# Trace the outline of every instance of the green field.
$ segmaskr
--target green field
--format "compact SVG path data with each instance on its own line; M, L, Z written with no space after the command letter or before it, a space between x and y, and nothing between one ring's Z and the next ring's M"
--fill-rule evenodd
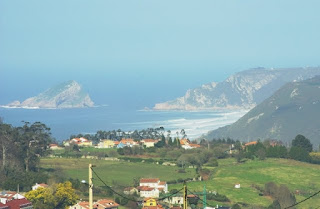
M166 166L148 163L136 163L121 161L113 161L95 160L85 159L63 158L46 158L41 160L41 168L56 168L61 169L65 173L66 177L71 178L82 180L88 180L88 164L91 163L97 166L94 169L96 172L102 179L105 182L109 185L112 185L114 181L120 185L127 186L131 186L134 178L159 178L165 181L176 180L180 178L184 179L197 176L194 169L186 169L186 173L178 173L178 167ZM95 178L96 183L95 184L99 186L104 184Z
M284 183L292 191L299 190L306 193L305 195L296 195L297 201L301 200L320 189L320 165L316 165L284 159L269 159L262 161L254 160L239 164L232 158L219 160L219 167L212 169L213 174L209 181L195 182L189 182L188 187L191 191L200 192L203 190L203 186L206 185L207 191L216 191L227 196L232 201L228 204L222 203L218 203L220 205L230 205L237 202L242 202L256 205L267 206L272 203L272 199L264 196L259 196L259 191L252 187L253 184L263 187L265 183L272 181L279 185ZM41 164L43 168L61 168L68 177L88 180L88 164L92 163L98 166L95 169L105 182L111 185L114 180L121 185L132 185L133 178L142 177L158 177L166 181L197 176L196 175L195 169L186 169L187 173L177 173L178 167L172 167L146 163L118 162L112 162L101 160L77 159L63 159L65 158L49 159L41 159ZM298 208L315 208L320 205L320 195L319 195L301 204ZM183 184L176 184L174 185L169 185L169 190L182 188ZM242 188L238 189L234 188L234 183L240 183ZM96 178L96 185L103 185ZM216 205L218 202L210 201L209 204Z
M242 202L258 205L267 206L273 202L269 197L259 196L259 192L250 185L255 184L263 187L265 183L272 181L279 185L283 184L287 185L290 190L293 191L297 190L304 191L310 194L320 190L320 166L286 159L268 159L264 161L247 161L246 163L236 164L234 159L226 159L222 160L219 160L219 167L214 170L214 173L210 180L205 182L194 182L188 183L189 190L202 191L204 183L208 191L216 191L219 193L224 194L233 202L231 203ZM320 206L320 195L319 195L301 204L298 208L317 208L314 206ZM296 195L297 201L299 201L309 196ZM241 189L235 189L233 185L237 183L241 184ZM173 187L169 187L169 189L174 188L179 188L183 185L174 185ZM216 204L216 202L212 202L212 204Z

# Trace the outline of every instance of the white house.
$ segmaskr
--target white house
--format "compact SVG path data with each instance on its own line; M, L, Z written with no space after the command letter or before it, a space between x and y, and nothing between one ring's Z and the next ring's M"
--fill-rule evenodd
M141 178L140 181L138 189L140 192L140 197L159 197L160 192L168 193L168 186L166 182L162 181L161 182L159 178Z
M32 190L35 190L39 188L44 188L48 187L48 185L43 183L38 184L37 182L36 184L32 186Z
M140 197L149 197L158 198L160 194L160 193L159 189L151 187L145 186L139 186L138 189L140 192Z
M6 204L9 201L16 199L24 199L26 198L22 195L16 192L10 191L4 191L0 192L0 201L2 204Z

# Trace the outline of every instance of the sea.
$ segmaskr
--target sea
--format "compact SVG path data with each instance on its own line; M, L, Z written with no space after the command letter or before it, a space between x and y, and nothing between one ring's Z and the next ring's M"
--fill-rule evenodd
M166 131L170 130L172 136L179 130L184 129L189 139L196 139L209 131L214 130L220 127L231 124L237 120L247 112L247 110L227 111L159 111L124 109L105 106L99 106L101 107L85 108L63 109L35 109L13 108L0 108L0 116L4 122L17 126L23 126L23 121L32 122L41 122L47 125L51 130L52 135L57 141L61 141L67 139L74 134L95 134L98 130L102 130L106 131L113 130L131 131L149 128L155 128L164 127Z

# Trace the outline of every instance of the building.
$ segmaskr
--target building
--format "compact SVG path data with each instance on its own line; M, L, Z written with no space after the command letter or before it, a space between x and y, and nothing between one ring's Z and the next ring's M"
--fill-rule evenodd
M152 139L144 139L139 142L143 145L143 146L147 148L152 147L154 147L157 142L158 142L158 140Z
M140 144L139 143L134 141L133 139L122 139L117 146L117 148L130 147L136 146Z
M100 140L99 144L98 142L97 148L114 148L115 146L115 141L107 139L103 139L105 140Z
M58 146L58 144L50 144L49 147L50 150L60 150L64 148Z
M93 209L118 209L119 204L111 200L107 199L102 199L95 202L93 204ZM79 202L75 205L69 207L69 209L89 209L89 202L84 201L80 201L82 202Z
M168 191L168 186L166 182L162 181L161 182L159 178L141 178L140 181L138 189L140 193L140 197L159 197L160 193L162 192L167 193Z
M15 199L11 200L4 204L2 203L0 203L0 209L32 209L33 207L31 202L24 198L20 199Z
M118 209L119 204L118 204L115 202L111 200L105 199L101 199L94 203L94 209Z
M46 188L49 186L47 184L41 183L40 184L36 183L36 184L32 186L32 190L35 190L39 188Z
M244 143L244 147L251 146L251 145L255 145L259 142L255 141L251 141L253 142L249 142L245 144Z
M4 191L0 192L0 203L5 204L10 201L12 200L19 199L24 199L26 198L22 195L16 192L12 191Z
M92 146L92 141L89 140L83 137L79 137L81 138L74 138L69 141L70 146L72 144L77 144L79 146L84 146L82 147L86 146L87 147Z
M189 143L191 142L187 139L181 139L180 142L181 147L187 150L188 149L200 148L201 146L197 144L195 144Z

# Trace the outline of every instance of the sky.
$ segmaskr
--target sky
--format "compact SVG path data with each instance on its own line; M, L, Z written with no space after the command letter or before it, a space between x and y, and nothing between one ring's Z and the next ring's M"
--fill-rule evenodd
M141 0L97 0L93 1L81 0L30 0L26 1L10 0L0 0L0 104L5 104L15 100L22 100L35 95L59 83L70 80L76 80L87 90L96 104L104 104L135 108L152 107L155 103L167 101L183 95L187 89L194 88L206 83L222 81L235 72L257 67L273 68L319 66L320 34L320 1L316 0L270 0L266 1L248 0L203 0L199 1L179 0L163 0L159 1Z

